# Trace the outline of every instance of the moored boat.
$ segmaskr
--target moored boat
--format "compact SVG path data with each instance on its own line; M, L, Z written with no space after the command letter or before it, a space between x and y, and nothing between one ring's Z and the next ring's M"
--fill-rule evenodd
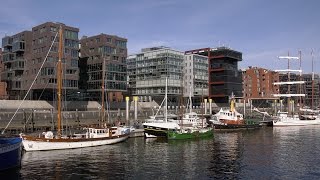
M53 150L64 149L79 148L97 146L117 143L121 142L125 140L129 137L130 132L128 128L120 127L121 126L113 127L107 127L104 120L104 116L103 115L98 127L86 128L86 132L81 134L74 134L71 136L63 136L61 133L61 123L62 115L61 111L62 77L62 64L63 50L62 43L64 42L63 37L62 25L60 25L59 34L59 57L56 74L57 74L57 132L55 135L52 131L45 132L37 136L33 136L21 134L22 142L23 146L26 151ZM104 77L105 73L103 70L102 83L102 114L104 114ZM103 68L105 68L105 64L103 62Z
M253 129L261 127L261 125L255 122L250 122L245 120L242 114L236 111L235 106L235 99L233 95L234 94L232 94L230 102L230 109L225 109L225 110L221 108L219 112L213 115L210 120L215 129L227 129L231 130L238 129Z
M290 104L291 103L288 103L288 112L278 112L277 117L273 120L273 124L272 125L276 127L279 126L301 126L316 125L320 125L320 118L319 111L314 110L313 103L311 107L312 108L300 108L298 114L294 112L294 103ZM275 70L279 72L284 72L288 73L288 81L282 82L277 82L272 84L279 85L287 85L289 90L291 85L298 85L305 84L305 81L300 81L296 80L294 81L290 81L290 73L296 72L300 72L300 76L302 74L301 65L299 70L290 69L289 67L290 63L289 64L290 60L301 60L301 54L300 52L300 57L288 56L280 56L279 59L284 59L288 60L288 69L284 70ZM275 97L279 97L280 98L282 97L287 99L287 103L288 102L295 102L290 100L295 97L301 97L301 98L306 96L306 94L299 94L295 93L291 94L290 90L285 94L274 94ZM314 73L312 73L312 85L314 82ZM303 107L303 104L300 104L301 107ZM311 98L313 99L313 93ZM313 88L312 87L312 92L313 92ZM313 58L312 61L313 63Z
M14 168L19 167L21 163L21 143L22 139L19 137L0 137L0 171L6 170Z
M171 130L167 131L167 139L170 140L175 140L192 139L198 139L209 138L214 136L212 128L189 128L185 129L183 128L179 130Z

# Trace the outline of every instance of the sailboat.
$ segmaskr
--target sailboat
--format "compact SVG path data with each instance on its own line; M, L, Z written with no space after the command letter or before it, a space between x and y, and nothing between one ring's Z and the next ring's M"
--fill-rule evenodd
M192 91L192 86L190 86L189 101L189 112L184 114L182 118L182 123L180 129L169 130L167 133L167 139L170 140L174 140L193 139L197 139L208 138L213 137L213 130L211 127L207 127L207 123L203 121L206 119L204 117L200 118L199 118L197 114L198 113L192 112L192 99L191 95ZM185 123L192 123L192 126L186 126Z
M21 134L22 142L23 146L26 151L58 150L63 149L80 148L96 146L118 143L126 140L129 136L128 130L121 127L107 127L101 123L99 128L91 127L83 129L87 132L80 134L74 134L71 136L63 136L61 133L61 103L62 81L62 57L63 49L62 45L63 41L63 33L62 28L60 25L59 34L59 58L57 68L57 117L57 135L50 131L44 132L38 136L32 136Z
M291 108L288 105L288 112L280 112L279 110L277 117L273 120L273 124L272 125L276 127L279 126L297 126L316 125L320 125L320 120L319 116L320 115L316 116L312 114L314 111L313 110L308 110L301 108L300 111L300 115L289 112ZM288 89L290 89L290 85L295 84L303 84L306 82L302 81L290 81L290 72L299 72L301 77L302 72L301 68L301 66L299 70L290 69L290 60L300 60L301 62L301 56L299 57L288 56L290 55L286 56L280 56L279 59L287 59L288 61L288 69L284 70L277 70L275 71L282 72L287 72L288 74L288 82L278 82L273 84L278 85L288 85ZM289 100L287 101L290 102L290 98L293 97L305 97L305 94L299 93L301 94L292 94L289 92L286 94L274 94L275 97L285 97ZM312 112L308 114L309 115L304 114L309 112L308 111ZM312 79L313 81L313 76Z
M146 138L162 137L166 137L167 135L167 131L171 129L171 130L176 129L180 129L180 127L176 120L168 120L167 105L167 93L168 79L166 78L165 94L164 101L165 105L164 106L164 119L160 119L143 123L144 130L144 134Z

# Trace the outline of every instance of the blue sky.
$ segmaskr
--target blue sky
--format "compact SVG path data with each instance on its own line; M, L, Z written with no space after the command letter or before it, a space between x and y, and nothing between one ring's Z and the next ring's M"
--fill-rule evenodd
M134 0L53 0L2 0L0 8L0 37L2 38L5 34L10 35L26 30L30 30L34 26L49 21L62 22L68 25L80 28L80 36L85 35L89 36L103 33L117 35L128 39L128 48L129 54L139 52L141 48L161 45L168 46L181 51L206 47L213 47L224 45L243 53L243 61L239 65L240 69L250 66L257 66L272 69L281 69L286 68L286 61L278 60L277 56L290 54L296 56L301 49L303 68L305 72L311 72L311 49L314 49L315 72L320 73L320 10L320 1L316 0L305 1L301 0L223 0ZM298 63L292 63L292 67L298 67Z

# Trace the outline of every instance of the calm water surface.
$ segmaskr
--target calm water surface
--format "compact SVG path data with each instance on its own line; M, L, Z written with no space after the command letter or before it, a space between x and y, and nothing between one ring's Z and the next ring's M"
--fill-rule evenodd
M154 139L132 138L125 142L120 144L82 149L51 151L43 152L27 152L23 155L22 164L22 169L2 175L1 179L118 179L320 179L320 126L313 127L291 127L271 128L267 127L259 130L244 131L223 133L216 133L214 138L210 139L195 141L164 141Z

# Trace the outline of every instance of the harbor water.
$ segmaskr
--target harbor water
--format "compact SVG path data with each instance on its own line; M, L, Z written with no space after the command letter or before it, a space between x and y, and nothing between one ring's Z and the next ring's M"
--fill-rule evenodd
M214 138L211 139L186 141L170 141L154 139L134 138L130 138L126 142L113 145L79 149L41 152L24 152L20 169L1 175L1 179L109 179L320 179L320 168L319 164L320 160L319 152L320 146L320 126L313 126L311 127L284 127L278 128L266 127L256 130L248 130L233 132L222 132L216 133Z

